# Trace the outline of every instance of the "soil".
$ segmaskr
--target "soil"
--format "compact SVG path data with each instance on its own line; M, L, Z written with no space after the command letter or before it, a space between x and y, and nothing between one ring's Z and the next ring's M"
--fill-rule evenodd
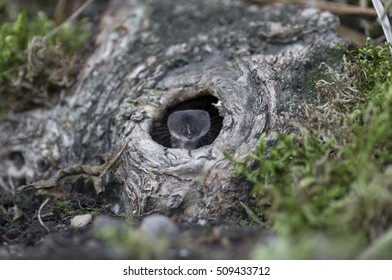
M32 193L20 195L14 198L3 193L0 196L1 207L0 226L0 259L101 259L145 259L146 255L134 251L144 249L137 245L121 252L115 250L115 246L128 246L120 243L124 240L109 240L96 237L93 232L102 225L97 225L96 220L105 220L106 224L116 224L116 227L126 227L131 231L137 230L141 221L147 217L134 217L130 220L123 216L117 215L110 210L115 204L107 193L100 196L95 196L91 194L74 193L64 201L51 201L44 206L40 214L43 223L50 231L49 233L40 223L38 217L38 210L46 198ZM266 230L249 225L242 225L238 223L224 223L220 221L206 220L200 220L195 223L188 223L184 221L176 221L176 217L171 218L180 233L177 241L171 242L163 253L147 255L147 258L172 259L249 259L255 246L262 236L266 236ZM71 226L70 221L73 215L86 213L95 210L93 221L83 228L75 228ZM65 207L72 215L64 217Z

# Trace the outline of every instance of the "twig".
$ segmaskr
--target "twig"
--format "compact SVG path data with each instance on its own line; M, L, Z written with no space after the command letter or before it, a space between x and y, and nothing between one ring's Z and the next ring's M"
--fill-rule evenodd
M378 18L383 29L385 36L386 39L389 45L389 47L392 53L392 34L391 25L387 16L385 16L385 11L382 2L379 0L372 0L374 8L376 9L378 16Z
M119 151L109 160L104 164L102 166L100 172L99 177L101 177L116 163L121 156L124 151L127 147L128 143L130 140L129 138L127 141L126 139L123 145Z
M41 226L45 228L46 229L48 233L50 233L50 229L45 225L41 218L41 212L44 206L49 202L50 198L47 198L41 205L38 210L38 220Z
M317 1L317 2L310 0L298 0L294 2L302 5L315 7L321 10L325 10L338 15L345 15L368 16L377 16L376 11L372 8L364 7L360 7L352 5L328 2ZM287 1L281 0L249 0L252 2L263 4L272 4L277 2L280 3L284 3Z
M87 6L91 4L94 0L88 0L79 8L67 19L62 23L54 29L44 36L44 38L45 40L52 36L56 33L67 23L73 20L79 16L85 9Z
M249 217L250 219L258 225L262 225L262 226L266 227L265 223L249 208L246 204L239 200L239 201L241 205L242 206Z
M376 11L372 8L364 7L360 7L351 5L343 4L328 2L323 2L321 1L316 3L309 0L298 0L298 2L304 5L307 5L316 7L319 9L328 11L337 15L346 15L367 16L375 16L377 15Z

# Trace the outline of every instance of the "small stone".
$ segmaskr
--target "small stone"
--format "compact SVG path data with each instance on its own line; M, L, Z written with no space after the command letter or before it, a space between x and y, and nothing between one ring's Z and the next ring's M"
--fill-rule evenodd
M76 216L71 219L71 226L75 228L80 228L86 226L92 219L92 215L90 214L86 214L84 215L80 215Z
M167 217L162 215L155 214L145 218L142 222L140 226L140 232L147 238L152 241L156 241L166 239L171 241L175 241L179 235L179 231L177 227L172 220Z

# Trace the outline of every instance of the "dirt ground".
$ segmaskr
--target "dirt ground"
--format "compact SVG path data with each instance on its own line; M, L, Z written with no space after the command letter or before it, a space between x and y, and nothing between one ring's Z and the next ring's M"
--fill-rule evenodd
M146 246L142 234L138 234L140 222L148 216L128 219L120 215L116 215L110 210L116 204L111 204L108 197L89 194L74 193L64 201L51 201L42 208L40 215L43 225L39 222L38 211L45 198L41 196L35 196L32 192L13 198L4 194L0 194L1 209L0 224L0 259L162 259L249 259L256 243L266 234L266 230L233 222L229 224L214 220L201 220L191 223L177 220L172 216L171 221L179 233L174 240L164 240L163 249L156 250ZM73 215L85 213L93 209L95 213L91 222L83 228L73 228L70 223ZM95 234L99 230L103 231L109 228L118 234L107 238L101 238ZM155 246L159 247L163 238L157 240L147 240ZM132 233L136 233L132 240L123 237ZM64 216L65 206L70 216Z

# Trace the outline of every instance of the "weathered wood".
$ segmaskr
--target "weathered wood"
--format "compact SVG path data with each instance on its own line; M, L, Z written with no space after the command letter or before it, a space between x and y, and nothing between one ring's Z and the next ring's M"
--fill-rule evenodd
M333 33L339 21L334 15L311 8L305 9L290 5L265 7L247 6L242 2L233 0L191 0L182 1L160 0L142 1L114 1L103 20L97 48L87 62L70 94L51 110L38 110L10 116L0 124L0 186L9 189L37 180L51 177L60 169L76 164L98 164L101 154L118 150L126 139L130 139L116 174L117 180L123 183L122 203L125 209L139 215L151 212L175 213L188 220L240 215L244 210L240 202L248 201L249 185L230 174L234 167L224 156L225 151L240 159L253 152L262 133L269 134L273 131L286 131L291 128L285 123L284 114L298 119L303 105L316 100L315 88L309 84L321 61L333 60L336 46L344 43ZM224 122L220 133L213 143L195 150L172 149L155 142L150 135L153 124L163 120L167 111L182 102L206 94L218 97L217 107Z

